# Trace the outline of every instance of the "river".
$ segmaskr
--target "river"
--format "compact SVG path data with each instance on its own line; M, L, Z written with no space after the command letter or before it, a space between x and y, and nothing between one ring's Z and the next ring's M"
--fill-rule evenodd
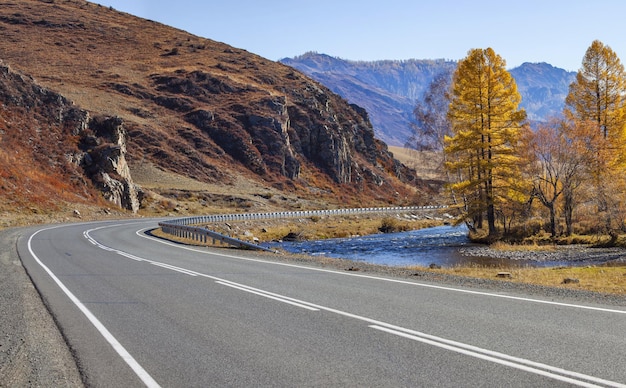
M442 226L405 232L382 234L377 234L357 237L295 242L272 243L269 247L274 249L281 248L288 252L347 259L382 265L397 266L429 266L433 264L445 267L478 263L482 265L511 264L509 260L464 256L460 254L459 248L471 245L465 227Z
M470 265L518 267L522 266L543 267L601 265L614 261L623 266L626 261L626 251L622 248L593 248L577 246L567 246L550 253L540 251L511 254L509 258L497 258L480 256L481 249L485 246L477 246L471 243L467 237L467 227L441 226L399 233L379 234L358 237L296 242L273 243L266 246L273 249L282 248L287 252L346 259L375 264L393 266L416 266L427 267L433 265L444 267L452 267L456 265ZM478 254L477 256L463 255L460 251L464 248Z

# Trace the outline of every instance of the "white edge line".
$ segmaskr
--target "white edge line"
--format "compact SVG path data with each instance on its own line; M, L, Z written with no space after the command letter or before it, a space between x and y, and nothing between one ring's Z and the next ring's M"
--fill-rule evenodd
M28 248L31 255L38 264L43 268L59 287L79 309L127 364L135 373L147 387L156 388L160 386L149 374L132 356L96 317L56 276L39 258L34 252L32 248L32 240L35 235L42 231L56 228L59 226L38 230L29 237L28 242Z
M473 356L475 354L481 355L481 358L490 361L495 358L500 364L513 366L519 369L523 369L529 371L542 370L553 372L548 377L557 376L561 380L565 381L561 375L567 376L595 382L608 386L620 388L626 388L626 385L608 380L556 367L522 358L516 357L467 344L423 333L391 324L344 311L307 302L298 299L281 296L295 302L305 304L323 311L325 311L369 323L369 327L375 328L413 339L423 339L422 342L442 347L456 351L463 349L465 354ZM582 385L585 386L596 387L596 385ZM258 290L251 287L242 286L251 289ZM257 290L266 293L273 294L270 292ZM579 380L572 379L579 384Z
M543 304L597 311L620 314L626 314L626 310L622 310L599 307L581 305L530 298L499 294L492 293L481 291L468 290L403 280L346 272L287 263L281 263L272 261L242 257L215 252L210 252L211 255L247 261L259 262L268 264L299 268L321 272L325 272L347 276L358 277L409 285L455 292L508 299L513 300ZM145 228L137 231L136 234L141 237L178 248L206 254L209 252L193 248L171 243L161 239L145 235L141 232L152 228Z

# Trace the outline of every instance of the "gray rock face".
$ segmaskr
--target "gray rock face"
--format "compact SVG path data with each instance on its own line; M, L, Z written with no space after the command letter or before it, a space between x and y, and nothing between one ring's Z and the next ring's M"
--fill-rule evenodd
M159 92L172 94L166 107L178 112L185 111L183 120L194 126L195 141L206 138L249 170L267 179L278 176L294 180L299 179L304 166L313 167L329 177L333 182L362 189L368 185L380 187L389 182L390 174L402 180L410 176L410 171L395 163L385 144L376 139L367 112L359 106L348 104L345 100L313 81L291 72L283 81L299 81L294 88L281 87L270 93L255 86L243 87L229 77L217 77L201 71L188 72L181 70L167 75L155 76L153 80ZM195 109L181 109L182 105L174 102L184 100L191 106L196 105ZM163 101L163 96L153 97L158 101ZM211 110L206 109L210 103Z
M139 209L141 189L134 184L125 156L127 151L126 138L126 133L123 126L123 120L118 117L96 117L89 122L88 128L96 135L95 139L90 138L87 144L95 143L95 147L87 150L87 157L83 158L84 167L90 177L98 186L103 193L106 199L121 207L135 212Z

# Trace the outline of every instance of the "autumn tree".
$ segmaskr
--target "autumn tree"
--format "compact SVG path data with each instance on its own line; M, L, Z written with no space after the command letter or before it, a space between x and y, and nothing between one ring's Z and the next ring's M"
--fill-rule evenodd
M451 190L463 198L465 204L463 217L472 228L482 228L484 216L487 220L489 235L493 236L497 233L496 222L496 208L511 200L515 193L515 181L519 176L519 167L520 159L516 151L520 138L520 129L525 119L525 111L518 109L521 98L514 80L505 67L505 61L490 48L469 50L467 57L459 63L453 77L451 100L448 112L448 117L452 125L452 135L445 138L446 167L454 179L450 186Z
M604 140L593 122L583 122L554 118L542 124L533 132L528 132L524 142L525 159L529 161L527 166L532 183L532 196L537 199L549 212L550 230L552 238L557 236L557 213L559 209L559 202L562 198L564 216L566 221L566 235L572 235L572 216L577 200L577 190L581 185L589 180L592 164L593 156L597 151L597 147L602 144Z
M527 141L528 158L531 162L529 168L533 186L532 193L533 198L537 198L543 206L547 208L549 212L550 224L550 231L553 238L557 236L557 201L563 193L564 188L562 180L565 173L564 169L565 164L561 163L561 153L564 149L563 139L560 134L554 122L548 124L542 125L534 132L530 132L531 135Z
M582 62L582 68L578 71L575 81L570 85L569 92L566 98L566 106L565 113L570 117L582 121L590 120L596 122L604 137L616 141L622 138L624 127L626 123L626 74L620 60L612 49L595 39L587 50Z
M562 180L563 188L563 209L566 226L566 235L571 235L573 231L573 213L575 208L580 201L578 191L583 185L593 183L594 170L597 166L596 160L607 141L598 129L597 123L592 121L562 120L559 124L558 130L564 147L560 150L561 163L565 164Z
M626 120L626 73L619 59L609 46L608 47L596 39L587 50L583 59L581 68L578 72L575 81L571 84L566 101L565 115L580 122L592 121L605 140L593 145L596 150L592 158L596 166L591 170L594 180L598 213L605 215L605 226L611 234L615 228L623 227L624 200L623 196L625 187L623 170L626 165L626 144L625 140Z

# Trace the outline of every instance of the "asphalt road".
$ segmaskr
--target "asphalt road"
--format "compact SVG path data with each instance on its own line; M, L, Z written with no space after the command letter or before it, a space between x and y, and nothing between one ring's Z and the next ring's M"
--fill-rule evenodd
M449 287L437 284L281 262L230 249L191 248L152 238L143 232L156 226L156 220L89 223L38 229L20 239L17 246L24 265L49 307L78 362L79 368L88 386L152 386L175 387L242 386L330 386L491 387L626 386L626 308L539 299L522 295Z

